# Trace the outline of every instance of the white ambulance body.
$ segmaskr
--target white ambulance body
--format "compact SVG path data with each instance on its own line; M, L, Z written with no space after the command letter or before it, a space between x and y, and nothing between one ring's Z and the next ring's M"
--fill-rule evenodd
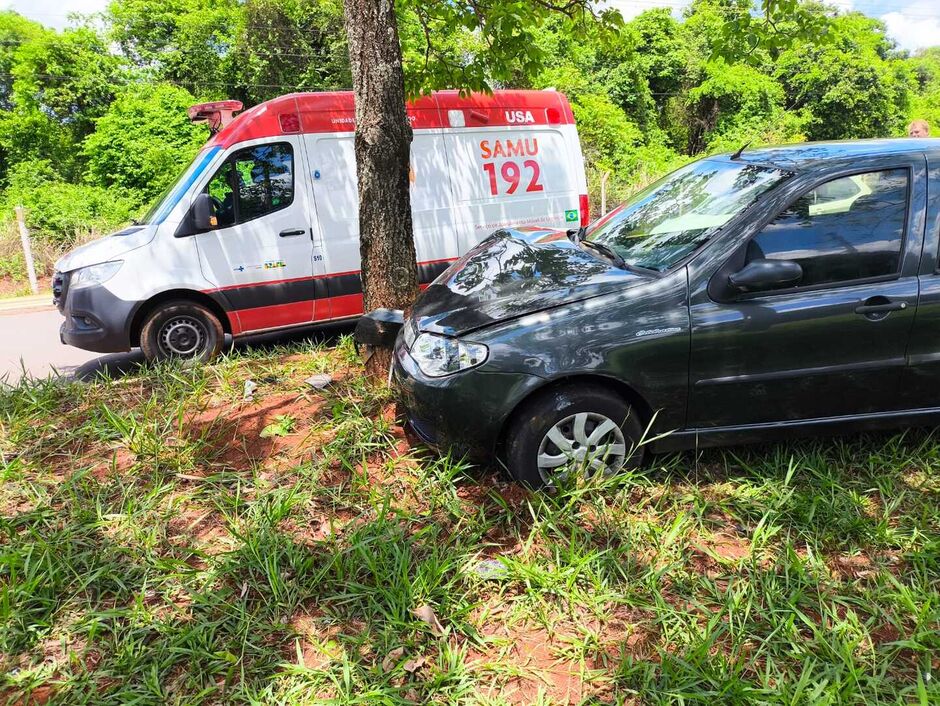
M149 358L212 356L226 333L236 336L351 318L362 314L358 228L358 202L354 147L354 106L351 92L285 95L242 113L214 135L179 180L139 224L74 250L58 262L54 285L55 302L65 317L60 337L67 344L99 352L125 351L140 345ZM553 91L498 91L492 95L459 96L456 92L437 92L407 106L414 133L411 155L411 197L420 280L426 285L459 256L499 227L527 225L572 228L588 223L588 206L583 160L571 110L565 96ZM193 107L217 126L231 103Z

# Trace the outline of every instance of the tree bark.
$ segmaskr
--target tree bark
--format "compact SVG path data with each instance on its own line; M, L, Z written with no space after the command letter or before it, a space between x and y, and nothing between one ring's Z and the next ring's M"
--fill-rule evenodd
M412 132L406 113L403 69L394 0L344 0L344 13L355 97L355 150L358 182L361 271L365 312L381 307L408 310L418 293L418 281L409 187L409 167ZM366 365L367 373L375 377L385 377L391 358L391 351L374 351Z

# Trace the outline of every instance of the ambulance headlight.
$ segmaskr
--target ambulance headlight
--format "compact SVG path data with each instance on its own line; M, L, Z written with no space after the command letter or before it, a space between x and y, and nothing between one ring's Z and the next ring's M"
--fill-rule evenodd
M70 283L71 288L79 288L104 283L115 275L121 267L124 262L119 260L102 263L78 269L72 275Z
M486 361L489 349L483 344L467 342L456 339L429 333L422 333L415 339L410 351L412 357L424 373L430 377L442 377L478 366Z

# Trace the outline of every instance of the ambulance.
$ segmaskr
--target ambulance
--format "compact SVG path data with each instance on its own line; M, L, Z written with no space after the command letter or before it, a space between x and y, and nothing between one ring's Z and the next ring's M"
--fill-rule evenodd
M354 144L354 100L351 92L288 94L243 111L236 100L192 106L189 118L208 123L212 137L177 181L138 223L72 251L57 262L53 285L54 301L65 319L60 332L62 343L97 352L118 352L140 347L149 361L170 358L210 359L220 350L227 334L233 337L351 319L362 314L358 220L358 196ZM569 102L559 91L513 91L461 96L456 92L437 92L408 104L407 114L414 131L409 177L420 282L426 285L488 234L505 226L576 228L588 222L588 200L582 154Z

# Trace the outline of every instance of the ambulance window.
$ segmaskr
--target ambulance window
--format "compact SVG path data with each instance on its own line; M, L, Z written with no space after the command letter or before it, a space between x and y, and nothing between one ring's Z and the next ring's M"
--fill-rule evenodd
M234 193L231 185L233 168L231 162L226 162L216 173L207 186L207 192L213 200L215 207L215 211L219 227L227 227L235 224L234 209Z
M294 190L293 153L291 146L285 143L252 146L235 152L218 171L207 186L207 191L213 198L220 227L243 223L285 208L293 202Z

